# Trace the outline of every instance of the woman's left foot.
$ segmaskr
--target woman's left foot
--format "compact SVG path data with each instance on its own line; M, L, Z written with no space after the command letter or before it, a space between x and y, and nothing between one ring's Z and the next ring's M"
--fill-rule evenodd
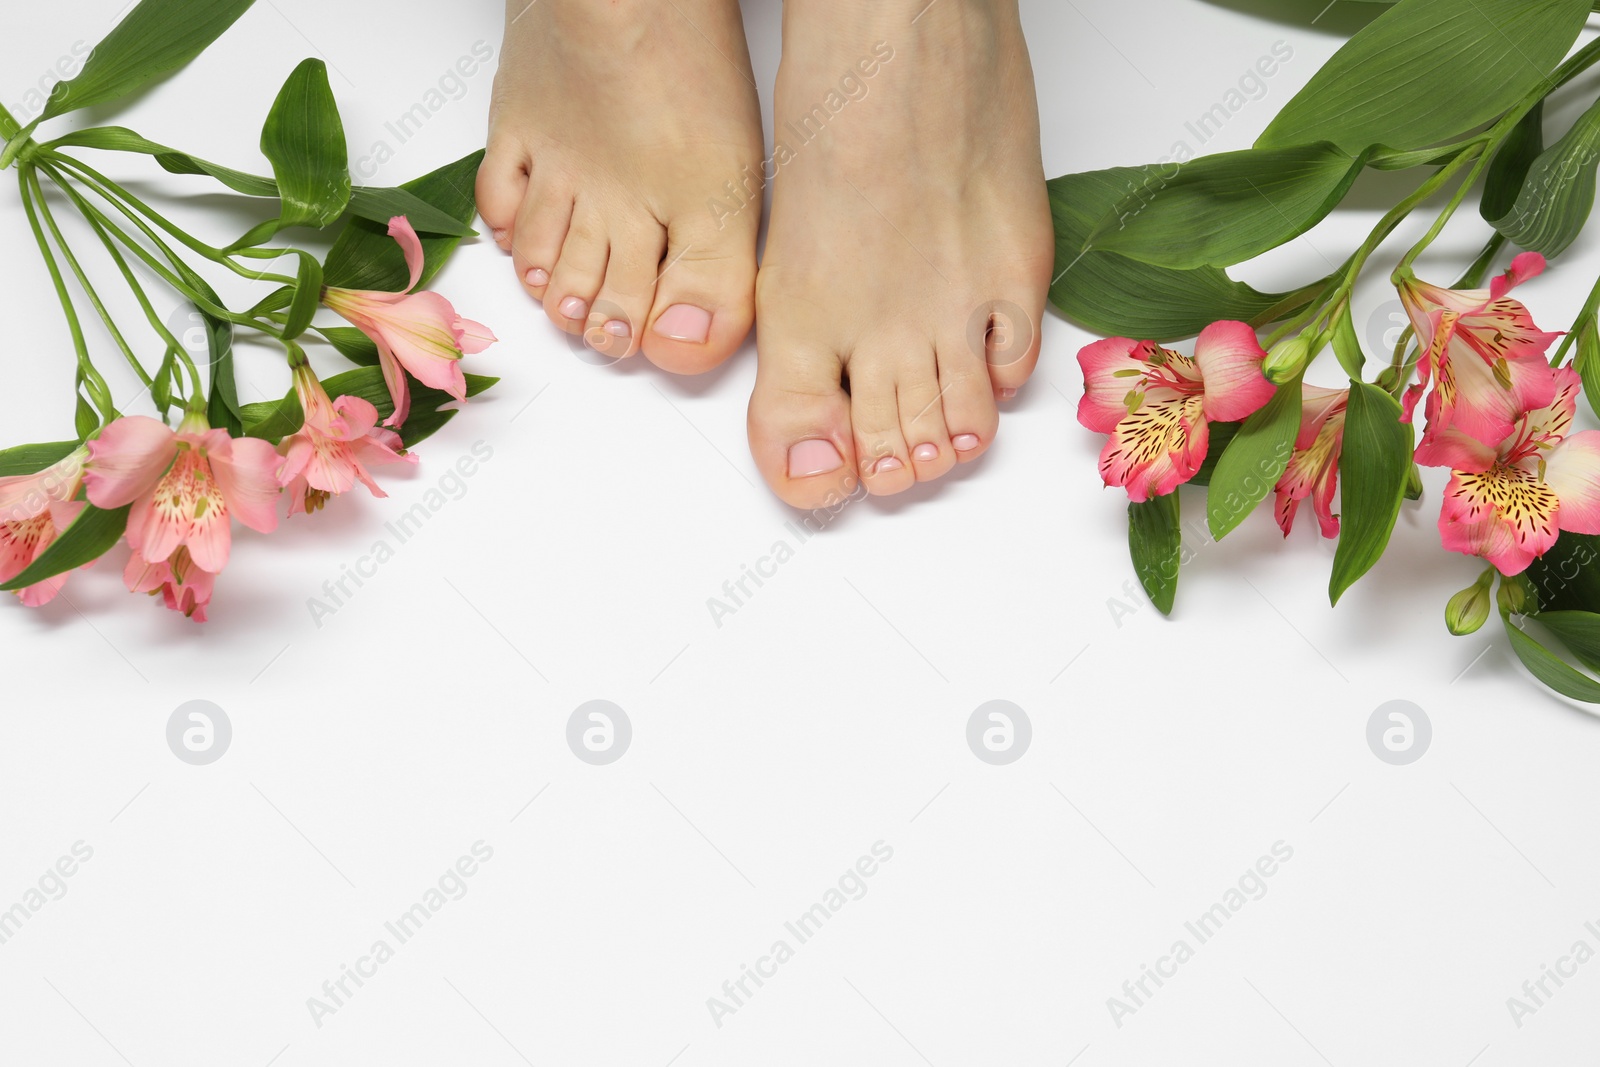
M980 456L996 436L998 405L1023 385L1037 360L1041 319L1054 258L1052 222L1040 153L1035 89L1015 0L786 0L783 54L775 96L776 175L768 241L757 281L759 373L747 420L753 456L772 490L792 506L813 508L836 501L863 483L875 495L899 492Z

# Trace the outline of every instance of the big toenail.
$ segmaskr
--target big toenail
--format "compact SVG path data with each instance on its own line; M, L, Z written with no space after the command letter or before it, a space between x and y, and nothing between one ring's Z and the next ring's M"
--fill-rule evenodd
M981 442L979 436L968 433L956 435L952 440L952 444L957 451L964 452L976 449Z
M799 441L789 449L788 473L790 478L805 478L833 472L843 466L843 459L836 447L829 441L817 439Z
M1007 400L1015 398L1018 394L1017 388L1002 388L999 393L1001 400Z
M627 322L622 320L613 319L605 322L604 327L605 332L613 336L624 338L631 336L631 327Z
M879 460L874 469L875 473L882 474L891 473L903 469L903 463L897 457L889 456Z
M543 287L549 282L549 275L547 271L541 268L536 267L531 269L526 273L525 280L530 286L537 287Z
M939 450L937 446L931 443L924 443L916 447L913 453L915 459L922 462L931 462L936 461L939 457Z
M575 296L570 296L563 299L558 306L562 315L569 319L576 320L587 318L588 308L587 302Z
M684 304L675 304L662 313L655 324L654 332L669 339L686 343L701 344L707 342L712 319L711 313L694 305Z

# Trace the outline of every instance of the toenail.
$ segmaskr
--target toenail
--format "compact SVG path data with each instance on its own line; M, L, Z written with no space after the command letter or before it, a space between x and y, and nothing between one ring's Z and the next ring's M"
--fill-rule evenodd
M1002 388L999 393L1001 399L1006 400L1015 398L1018 394L1017 388Z
M974 434L967 433L957 435L952 438L952 444L957 451L964 452L976 449L981 443L980 438Z
M707 341L712 319L711 313L701 308L687 304L675 304L668 308L657 320L653 330L659 335L680 342L702 344Z
M507 237L508 231L504 229L496 229L492 231L493 239L497 242L503 243Z
M931 443L925 443L917 446L913 453L915 459L922 462L931 462L936 461L939 457L939 450L937 446Z
M616 319L612 319L605 322L603 329L610 335L621 338L626 338L631 336L631 326L625 321Z
M879 460L874 469L875 473L880 474L886 474L901 470L904 464L897 457L889 456Z
M570 296L563 299L558 306L562 315L569 319L577 320L586 318L588 313L588 303L576 296Z
M837 448L828 440L812 439L799 442L790 448L788 472L789 478L805 478L833 472L843 466L843 460Z
M541 268L531 268L526 274L525 279L530 286L537 287L543 287L549 282L549 275L547 271Z

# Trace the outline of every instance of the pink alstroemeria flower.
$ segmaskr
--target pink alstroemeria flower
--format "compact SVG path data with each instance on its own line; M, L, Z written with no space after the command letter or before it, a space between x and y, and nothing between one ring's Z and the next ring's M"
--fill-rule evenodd
M367 464L402 462L417 463L416 457L406 453L398 433L377 427L377 411L371 403L358 397L344 395L332 400L308 365L294 368L294 383L304 414L303 428L283 440L278 449L283 458L274 476L290 495L289 515L317 511L330 496L350 491L359 480L378 498L388 496L369 475Z
M1110 435L1099 460L1104 483L1125 488L1131 501L1140 502L1169 493L1193 477L1205 460L1209 443L1209 422L1242 420L1263 406L1276 391L1260 370L1266 356L1253 330L1245 323L1225 321L1211 324L1198 337L1193 358L1146 341L1112 338L1086 346L1078 355L1086 390L1078 409L1078 419L1085 428Z
M1337 488L1339 461L1342 447L1349 389L1333 390L1303 384L1301 425L1288 466L1276 486L1276 519L1285 536L1290 533L1300 501L1310 498L1323 537L1332 539L1338 537L1340 526L1339 517L1332 512L1332 501Z
M54 464L34 474L0 478L0 583L10 581L32 564L77 516L84 504L74 500L82 480L83 466L89 452L80 447ZM47 603L56 596L67 580L69 573L62 573L16 591L23 605L34 607Z
M1600 535L1600 431L1582 431L1568 436L1582 384L1578 374L1569 367L1555 372L1556 396L1548 407L1525 413L1499 447L1492 448L1459 429L1446 430L1423 442L1416 457L1420 464L1452 467L1438 523L1445 548L1482 557L1508 576L1520 573L1555 543L1561 531Z
M1429 434L1456 428L1490 447L1508 437L1521 413L1550 405L1555 393L1545 352L1562 335L1539 330L1524 303L1506 296L1514 287L1543 273L1547 261L1538 253L1524 253L1516 257L1507 272L1493 280L1488 290L1462 291L1440 288L1409 277L1400 286L1400 297L1415 330L1421 354L1417 380L1402 397L1403 421L1411 421L1419 399L1433 382L1426 409Z
M125 584L131 592L162 593L167 608L180 612L195 622L207 621L207 608L212 597L216 575L195 566L187 548L180 546L167 560L157 563L148 562L137 550L133 552L124 571Z
M211 429L200 414L189 414L176 432L151 417L131 416L111 421L89 445L90 456L84 476L88 500L100 509L132 505L125 536L141 566L130 565L125 577L130 590L150 591L160 586L143 565L165 565L165 574L180 583L201 581L190 577L191 566L213 577L227 564L231 545L231 518L263 534L277 528L276 502L280 489L274 473L280 458L268 442L251 438L231 438L225 430Z
M383 425L396 428L403 424L410 410L407 372L425 385L445 392L458 400L466 400L466 384L459 362L463 355L479 353L497 340L485 325L460 317L448 300L432 291L413 292L424 269L424 254L419 237L405 216L396 216L389 221L388 232L401 246L411 275L405 291L391 292L326 287L322 302L368 335L376 344L384 377L395 408Z

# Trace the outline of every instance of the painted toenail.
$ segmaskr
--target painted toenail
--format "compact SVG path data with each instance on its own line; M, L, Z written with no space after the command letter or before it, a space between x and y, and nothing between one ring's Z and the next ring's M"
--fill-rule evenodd
M712 319L711 313L701 308L687 304L675 304L668 308L658 319L654 327L654 332L661 336L680 342L702 344L707 341Z
M525 279L530 286L537 287L543 287L549 282L549 275L547 271L541 268L531 268L526 274Z
M939 457L939 450L937 446L931 443L925 443L917 446L913 453L915 459L922 462L931 462L936 461Z
M952 438L952 444L957 451L964 452L976 449L981 443L980 438L974 434L958 434Z
M1006 400L1015 398L1018 394L1017 388L1002 388L999 394L1001 399Z
M903 469L903 463L897 457L889 456L878 461L874 469L876 474L885 474L894 472Z
M843 467L843 460L837 448L830 441L815 439L798 442L790 448L788 472L790 478L804 478L829 473Z
M586 318L588 313L588 303L576 296L570 296L563 299L558 306L562 315L569 319L578 320Z
M622 320L613 319L605 322L603 329L610 335L621 338L626 338L631 336L631 328L629 324Z

